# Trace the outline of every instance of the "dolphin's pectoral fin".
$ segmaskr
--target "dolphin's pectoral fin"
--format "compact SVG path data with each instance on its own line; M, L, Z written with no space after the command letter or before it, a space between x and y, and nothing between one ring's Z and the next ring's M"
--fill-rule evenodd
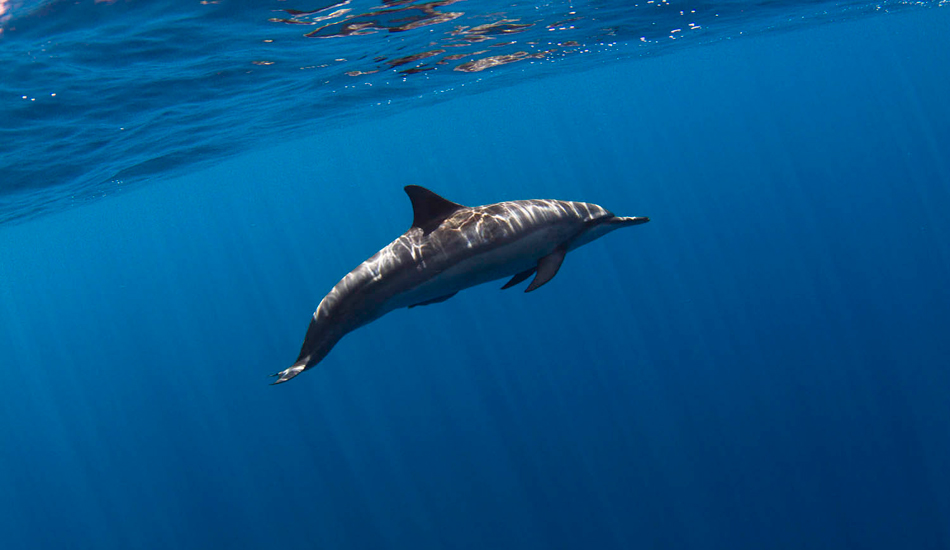
M537 271L537 267L533 267L523 272L517 274L512 277L501 289L506 289L511 287L520 283L528 278Z
M537 274L525 291L528 292L535 290L548 282L555 276L559 269L567 252L567 248L566 244L562 244L550 254L541 258L538 263Z
M408 306L408 308L412 308L417 306L421 306L434 304L446 301L455 295L457 291L447 295L439 297Z

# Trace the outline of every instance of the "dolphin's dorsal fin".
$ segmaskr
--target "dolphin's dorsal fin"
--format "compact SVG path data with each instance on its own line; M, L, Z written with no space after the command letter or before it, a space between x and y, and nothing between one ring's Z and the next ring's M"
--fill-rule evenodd
M465 207L450 201L423 187L415 185L409 185L404 188L411 201L413 210L413 228L421 228L427 233L435 229L448 217L456 211Z

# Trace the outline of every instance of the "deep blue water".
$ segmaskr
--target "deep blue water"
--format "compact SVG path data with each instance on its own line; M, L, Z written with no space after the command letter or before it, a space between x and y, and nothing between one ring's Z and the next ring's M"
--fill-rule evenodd
M807 3L799 7L836 14L771 31L775 18L761 11L713 39L638 54L611 49L533 65L525 59L472 76L457 70L398 92L387 109L362 103L301 106L300 119L275 115L295 102L286 89L270 104L239 86L229 99L186 103L187 117L211 108L207 120L181 124L213 149L192 151L167 126L151 127L125 142L77 143L21 110L3 125L4 224L0 224L0 539L3 548L883 548L950 549L950 86L950 10L923 5L871 16L846 17L836 4ZM412 216L401 186L419 183L465 205L535 197L591 201L624 215L650 215L651 223L615 233L569 254L556 278L531 295L486 284L437 305L397 311L347 336L318 367L277 388L266 375L291 365L315 305L341 276L407 228ZM24 33L70 33L62 10L120 9L89 32L113 29L140 4L68 5L53 2L12 20ZM177 160L119 186L99 179L175 151ZM131 117L162 117L166 89L143 104L112 103ZM77 108L62 126L80 137L96 133L95 116ZM243 102L258 103L274 125L256 141ZM0 44L8 54L24 41L5 31ZM114 92L113 72L103 72L103 94Z

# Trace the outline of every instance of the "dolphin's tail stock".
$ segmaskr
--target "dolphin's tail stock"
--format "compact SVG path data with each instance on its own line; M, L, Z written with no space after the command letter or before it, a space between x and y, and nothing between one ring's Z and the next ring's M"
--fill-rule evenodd
M329 316L319 316L315 314L308 328L300 353L292 366L272 375L278 379L270 385L280 384L290 380L304 371L318 364L329 352L339 340L346 331L339 330L339 325L334 325Z
M282 371L271 375L273 377L277 377L277 380L270 385L275 385L283 383L293 378L305 370L306 366L306 361L299 361L292 366Z

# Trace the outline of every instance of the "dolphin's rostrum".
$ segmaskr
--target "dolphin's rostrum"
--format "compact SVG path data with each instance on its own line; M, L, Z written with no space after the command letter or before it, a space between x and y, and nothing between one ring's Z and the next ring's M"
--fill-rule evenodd
M421 186L409 185L404 188L412 203L414 219L408 231L346 275L322 300L314 313L298 358L292 366L276 374L276 384L285 382L320 362L343 336L395 309L439 303L450 298L463 289L494 280L512 277L502 288L509 288L535 275L525 292L539 288L555 276L567 252L592 241L618 228L648 222L648 217L619 217L595 204L555 200L519 200L474 207L466 207L447 200Z

